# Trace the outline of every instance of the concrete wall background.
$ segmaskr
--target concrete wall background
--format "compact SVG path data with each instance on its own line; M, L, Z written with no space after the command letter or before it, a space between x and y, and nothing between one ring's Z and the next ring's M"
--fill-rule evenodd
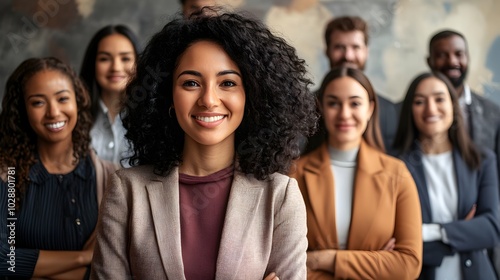
M323 24L332 17L344 15L359 15L369 22L371 28L370 53L366 71L378 92L394 101L401 101L411 79L420 72L428 69L425 62L428 41L431 35L441 28L452 28L463 33L468 39L471 59L468 80L470 86L500 104L500 18L500 0L313 0L219 0L239 10L243 10L267 22L273 30L281 34L297 47L299 55L306 59L313 79L319 84L328 66L324 53ZM104 25L122 23L127 25L139 35L144 46L149 38L180 10L179 0L38 0L0 0L0 99L3 95L6 81L11 72L24 60L30 57L56 56L69 63L78 71L87 44L93 34ZM292 1L303 1L312 7L304 11L292 11L287 6Z

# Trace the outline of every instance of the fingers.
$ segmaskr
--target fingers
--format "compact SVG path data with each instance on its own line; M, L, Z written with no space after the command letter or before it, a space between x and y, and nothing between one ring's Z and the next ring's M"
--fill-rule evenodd
M263 279L265 280L279 280L279 278L277 277L275 272L272 272Z
M396 238L395 240L395 238L391 238L384 246L382 249L383 250L389 251L393 251L395 247Z
M478 205L474 204L473 205L471 209L465 218L465 220L469 220L473 218L475 214L477 206Z

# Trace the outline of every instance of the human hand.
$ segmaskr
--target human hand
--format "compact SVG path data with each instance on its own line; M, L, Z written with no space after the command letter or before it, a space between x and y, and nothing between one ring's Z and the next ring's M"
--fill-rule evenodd
M307 251L307 259L306 263L307 267L313 270L323 270L328 271L332 273L334 272L334 265L336 257L336 250L329 249L327 250L323 250Z
M263 279L265 280L279 280L279 278L277 277L275 272L272 272Z
M394 250L396 240L394 237L392 238L385 244L381 250L392 251Z
M476 204L473 204L472 208L471 209L464 219L465 220L470 220L474 217L476 210L477 207Z

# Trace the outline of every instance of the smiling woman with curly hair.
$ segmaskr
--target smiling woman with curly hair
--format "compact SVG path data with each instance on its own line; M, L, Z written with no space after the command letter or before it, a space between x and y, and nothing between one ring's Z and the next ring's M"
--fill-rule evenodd
M99 160L89 149L90 142L89 131L91 124L90 111L90 98L78 77L71 68L57 59L50 58L31 58L20 64L8 79L0 117L0 216L14 218L15 229L6 226L6 222L0 222L0 278L5 277L68 279L81 279L88 274L95 241L94 231L97 221L99 203L108 174L115 168L112 164ZM8 256L15 250L15 262Z
M129 140L134 148L130 163L133 168L119 172L113 177L111 189L105 196L93 268L94 279L126 278L175 279L258 279L278 277L285 279L304 279L306 272L306 231L305 208L296 181L286 176L292 161L299 156L299 137L312 133L317 119L313 95L309 92L304 63L284 40L275 36L260 22L235 14L205 8L188 19L177 19L170 22L152 38L138 62L136 76L128 86L124 122Z

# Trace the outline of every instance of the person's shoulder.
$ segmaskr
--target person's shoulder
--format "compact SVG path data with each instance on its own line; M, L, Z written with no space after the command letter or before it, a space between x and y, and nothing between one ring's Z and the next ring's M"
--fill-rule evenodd
M492 160L495 159L496 159L496 155L494 151L492 149L482 146L476 146L481 156L482 160L487 162Z
M388 99L378 93L376 93L376 94L378 101L381 106L384 105L394 105L393 102L392 102Z
M285 186L290 183L289 182L291 179L292 178L287 175L285 175L277 172L272 174L269 177L269 179L272 185L281 186Z
M160 175L155 174L154 171L154 167L151 165L142 165L138 166L134 166L129 168L124 168L120 169L115 173L118 178L125 181L148 181L153 179L159 176Z
M321 158L322 154L323 154L324 144L323 142L322 144L317 147L314 149L300 156L299 159L296 160L297 165L303 165L313 159Z
M480 95L475 92L471 91L472 101L472 102L477 104L489 111L490 110L497 112L500 110L500 106L499 106L492 101Z
M242 185L246 186L250 186L254 188L261 188L267 192L278 193L285 192L290 184L295 185L297 184L295 180L291 177L287 175L276 172L268 175L266 179L258 179L252 174L247 174L240 172L236 174L238 174L233 182Z
M401 171L401 169L406 169L406 166L404 162L400 159L377 150L373 150L379 157L381 163L385 171L392 171L396 170Z

